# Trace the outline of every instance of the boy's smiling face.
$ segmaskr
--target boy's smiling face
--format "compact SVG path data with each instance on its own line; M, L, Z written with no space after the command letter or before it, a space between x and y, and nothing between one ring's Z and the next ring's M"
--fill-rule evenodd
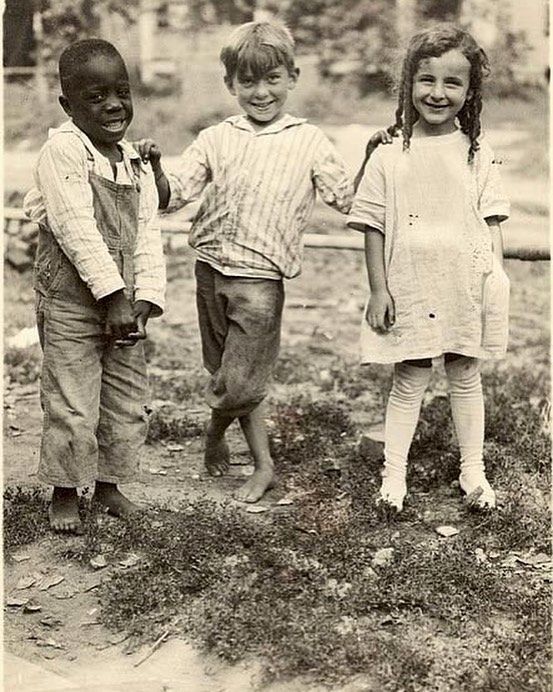
M133 108L128 75L123 60L114 56L96 54L84 63L73 76L72 85L67 94L60 97L60 103L75 125L87 134L93 144L103 153L114 150L116 143L123 138L133 116Z
M225 78L225 82L231 94L237 97L238 102L254 125L263 128L279 119L288 96L288 92L295 87L300 72L296 67L290 71L283 65L279 65L270 69L260 77L256 78L250 73L236 75L231 79Z

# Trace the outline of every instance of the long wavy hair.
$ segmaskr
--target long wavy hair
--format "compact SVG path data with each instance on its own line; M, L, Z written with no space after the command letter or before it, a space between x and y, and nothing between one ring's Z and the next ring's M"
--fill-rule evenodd
M432 27L413 36L409 44L406 55L403 61L398 91L398 103L395 114L395 123L387 129L392 134L402 131L404 151L409 149L413 128L419 117L412 100L413 79L421 61L431 57L438 57L451 50L458 50L466 57L470 64L469 87L465 103L457 115L461 131L468 136L470 143L468 154L468 163L473 161L475 152L479 149L478 139L481 132L480 116L482 108L482 82L489 72L489 63L486 54L469 33L453 25L446 24Z

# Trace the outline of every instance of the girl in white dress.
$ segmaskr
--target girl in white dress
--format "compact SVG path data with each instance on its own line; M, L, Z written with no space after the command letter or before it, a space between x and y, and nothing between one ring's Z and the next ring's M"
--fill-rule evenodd
M502 192L496 159L487 143L481 137L482 80L488 69L487 56L467 32L446 24L413 36L404 59L394 131L401 131L403 136L387 146L380 146L369 160L348 220L348 226L364 232L370 295L361 334L362 362L395 363L393 383L387 406L385 429L385 460L380 499L401 511L406 493L406 462L434 358L444 356L452 413L461 453L460 485L471 503L481 507L495 507L495 494L485 475L483 459L484 407L479 361L501 357L507 348L508 280L503 268L503 247L500 222L508 217L509 205Z

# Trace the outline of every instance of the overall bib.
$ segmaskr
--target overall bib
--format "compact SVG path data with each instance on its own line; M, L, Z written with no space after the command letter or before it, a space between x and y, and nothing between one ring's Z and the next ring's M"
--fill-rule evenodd
M37 293L37 322L43 354L40 395L43 412L43 428L38 477L43 482L60 487L77 487L99 482L121 483L134 479L137 470L139 450L145 439L147 427L145 407L147 396L146 362L141 341L133 347L117 348L112 341L105 338L106 309L98 303L47 227L40 227L34 282ZM134 271L133 262L138 224L139 192L139 166L132 160L134 184L118 184L89 171L89 181L93 194L94 213L98 229L123 278L127 297L132 301L134 292Z

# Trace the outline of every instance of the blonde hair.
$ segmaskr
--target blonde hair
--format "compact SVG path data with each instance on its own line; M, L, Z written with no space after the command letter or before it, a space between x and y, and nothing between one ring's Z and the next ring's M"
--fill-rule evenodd
M250 74L257 80L271 69L284 65L290 74L295 69L294 40L290 32L284 25L271 22L248 22L238 27L231 35L221 51L220 58L225 68L226 74L226 79L231 80L236 76Z

